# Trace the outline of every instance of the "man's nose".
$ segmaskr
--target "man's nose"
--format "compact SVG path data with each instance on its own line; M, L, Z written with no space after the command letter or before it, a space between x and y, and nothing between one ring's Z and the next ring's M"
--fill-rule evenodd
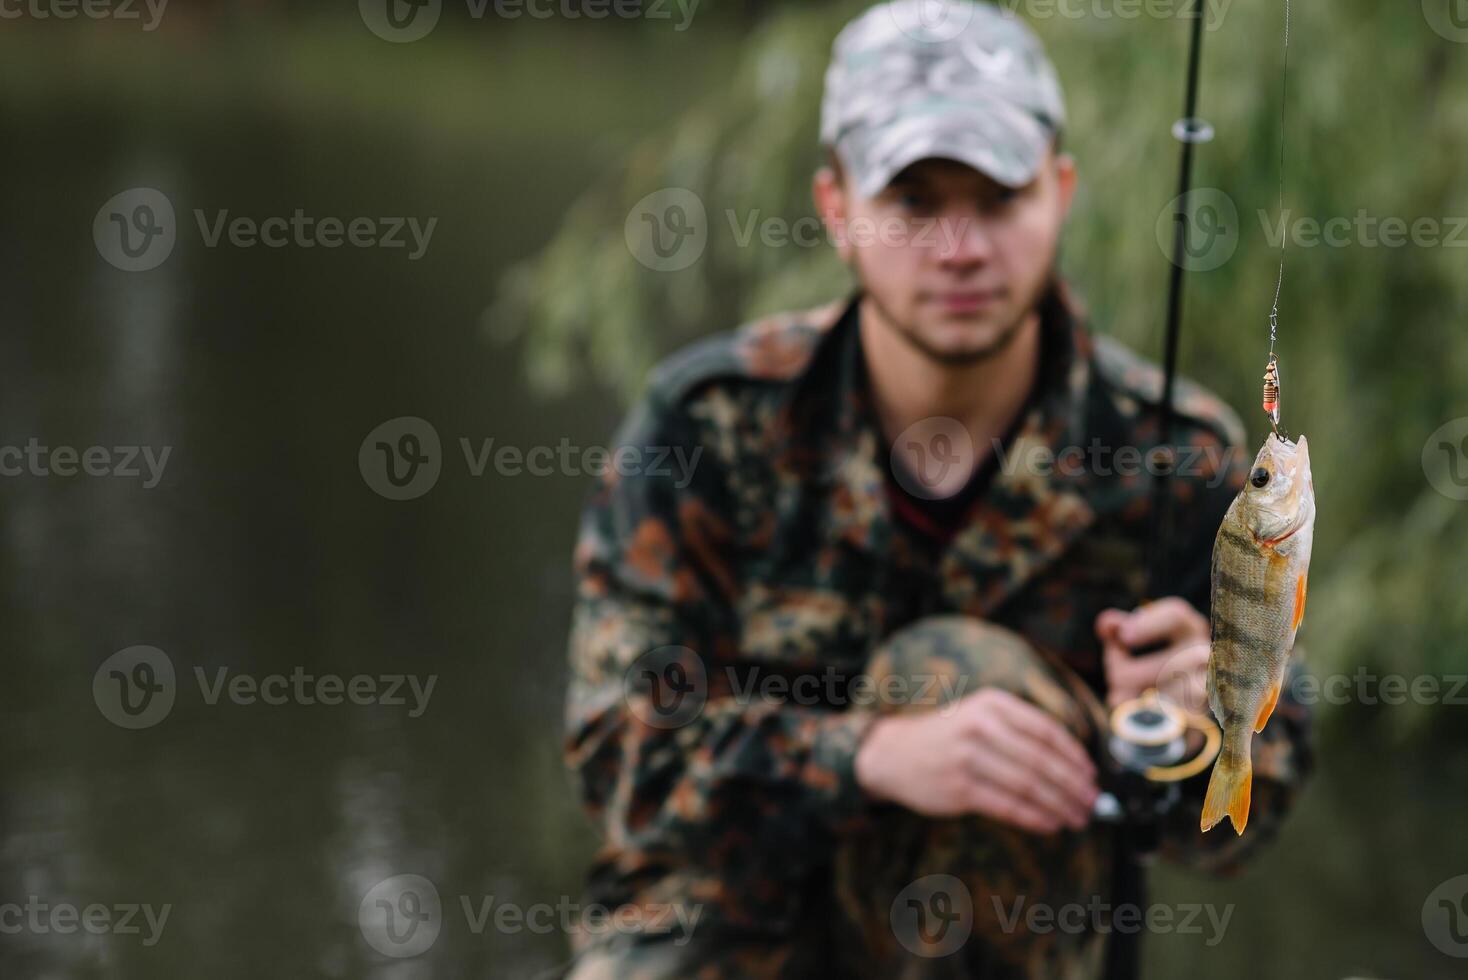
M989 230L979 215L970 212L946 215L940 221L937 230L937 247L939 260L946 266L963 267L983 264L992 258L993 242Z

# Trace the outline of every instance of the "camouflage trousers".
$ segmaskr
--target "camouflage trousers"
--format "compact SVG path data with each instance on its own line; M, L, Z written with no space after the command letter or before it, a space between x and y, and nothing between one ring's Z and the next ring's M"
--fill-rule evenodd
M1100 976L1105 944L1085 912L1109 895L1114 839L1104 825L1042 837L979 816L932 820L896 806L881 806L862 830L839 840L832 868L810 903L809 926L778 940L699 931L681 943L652 940L619 949L585 949L569 975L575 980L704 978L837 976L934 980L965 977L1067 980ZM964 697L983 687L1003 689L1026 699L1062 722L1085 745L1094 748L1104 725L1104 711L1088 686L1073 671L1009 630L967 617L946 614L921 620L890 636L872 657L866 671L879 687L885 677L903 680L884 689L925 692L923 704L884 703L883 712L943 710L945 699Z

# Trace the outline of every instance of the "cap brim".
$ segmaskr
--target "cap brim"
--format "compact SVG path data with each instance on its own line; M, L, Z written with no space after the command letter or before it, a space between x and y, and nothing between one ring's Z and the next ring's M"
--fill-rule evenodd
M1015 188L1026 186L1038 175L1054 132L1032 115L1009 104L996 102L992 107L961 106L939 111L902 113L856 153L841 153L843 161L852 172L858 194L864 197L876 196L903 169L927 157L949 159L965 164L1005 186Z

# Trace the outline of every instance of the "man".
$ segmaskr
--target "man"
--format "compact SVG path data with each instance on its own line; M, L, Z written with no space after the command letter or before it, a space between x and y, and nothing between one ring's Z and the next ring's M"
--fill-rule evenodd
M1213 535L1250 462L1237 417L1203 389L1180 381L1174 437L1183 464L1170 483L1178 517L1164 553L1174 594L1144 604L1153 479L1140 462L1158 443L1159 371L1115 343L1090 335L1054 270L1060 232L1076 186L1075 162L1058 148L1064 115L1059 84L1037 40L1020 21L987 4L949 4L944 24L924 28L919 4L904 0L868 10L837 37L823 105L822 135L832 161L814 177L814 202L861 288L849 299L806 313L777 315L698 344L661 364L618 439L645 460L676 450L695 462L692 477L608 474L589 501L575 558L580 587L571 642L568 760L606 841L591 873L589 902L617 913L585 921L575 977L896 976L1099 976L1110 920L1089 912L1117 897L1116 828L1093 817L1106 761L1105 710L1157 686L1196 707L1208 653L1208 573ZM1163 855L1216 869L1235 861L1279 820L1307 767L1304 714L1286 690L1274 719L1256 742L1254 812L1246 839L1197 832L1201 785L1195 780L1160 832ZM1057 928L1037 929L1024 908L1045 908Z

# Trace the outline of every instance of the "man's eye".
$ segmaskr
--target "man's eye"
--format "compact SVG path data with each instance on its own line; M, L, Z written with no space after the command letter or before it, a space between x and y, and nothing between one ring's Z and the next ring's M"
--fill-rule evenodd
M1021 193L1018 189L1001 187L990 196L986 202L988 210L995 211L1004 209L1019 200Z
M927 197L915 192L906 192L899 196L899 205L906 210L920 212L930 207L931 202Z

